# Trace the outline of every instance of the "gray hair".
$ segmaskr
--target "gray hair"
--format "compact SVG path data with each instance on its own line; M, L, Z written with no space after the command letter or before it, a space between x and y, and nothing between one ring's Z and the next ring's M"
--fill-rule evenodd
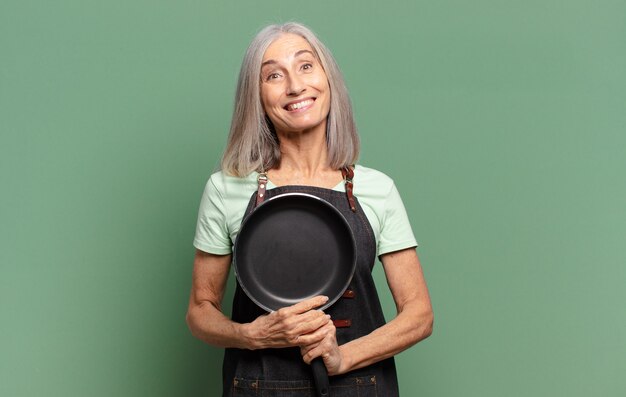
M326 139L330 166L335 170L354 164L358 157L360 144L348 91L339 68L331 53L309 28L299 23L291 22L281 25L270 25L261 30L252 41L247 50L242 63L237 85L234 108L227 145L222 158L221 167L226 173L237 176L247 176L251 171L263 172L271 168L280 161L280 152L278 139L271 121L265 116L260 95L261 69L263 56L270 44L283 34L296 34L304 38L311 46L319 60L326 74L331 92L330 107L328 118Z

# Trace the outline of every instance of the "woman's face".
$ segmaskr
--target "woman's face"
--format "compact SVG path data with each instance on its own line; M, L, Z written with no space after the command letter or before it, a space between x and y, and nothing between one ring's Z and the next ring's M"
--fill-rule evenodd
M262 60L261 77L261 97L263 108L278 132L291 133L321 128L325 131L327 118L330 106L330 89L326 75L310 44L301 36L293 34L284 34L274 41L267 49Z

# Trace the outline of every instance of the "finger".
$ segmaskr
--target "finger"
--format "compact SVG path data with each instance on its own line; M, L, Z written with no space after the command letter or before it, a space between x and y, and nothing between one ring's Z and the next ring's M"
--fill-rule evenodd
M330 319L330 315L324 314L322 311L313 310L301 315L294 318L295 323L294 326L294 332L298 332L300 334L307 334L315 331L320 328L324 326L328 323Z
M319 344L325 337L325 333L318 330L312 333L301 335L297 338L297 345L300 346L311 346Z
M312 344L300 347L301 356L304 358L311 350L319 345L319 343L314 343L316 344Z
M325 326L320 328L314 332L305 335L301 335L299 339L299 346L303 355L307 353L312 349L317 347L321 344L325 342L326 340L330 341L334 340L335 336L335 328L333 322L329 321Z
M264 328L267 334L269 339L280 341L285 344L285 347L290 346L297 346L318 341L323 338L323 332L314 335L308 335L310 334L328 325L328 323L332 323L329 316L318 310L312 310L304 314L291 316L287 318L281 318L272 312L268 317L269 321ZM308 336L302 340L300 338L304 335Z
M302 353L302 358L305 363L310 364L315 358L320 357L324 358L323 355L327 353L323 342L315 345L311 345L309 349L303 354Z
M290 313L286 311L279 311L268 314L268 327L275 331L281 330L285 332L297 332L300 334L311 332L324 325L330 317L320 310L311 310L300 314Z
M292 330L286 332L289 342L296 346L306 345L319 342L329 333L328 329L325 330L329 322L332 324L328 315L324 315L321 322L317 321L306 325L302 325Z
M296 314L300 314L304 313L321 306L326 303L330 299L326 296L319 295L303 301L291 306L278 310L278 312L282 312L289 315Z
M330 319L327 319L325 324L314 331L309 333L299 335L297 342L299 346L317 345L327 337L334 337L335 333L335 329L334 325Z

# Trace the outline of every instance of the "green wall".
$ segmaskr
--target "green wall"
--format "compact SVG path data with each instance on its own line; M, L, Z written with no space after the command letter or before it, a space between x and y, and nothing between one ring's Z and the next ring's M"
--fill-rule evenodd
M289 2L248 0L227 2L122 0L1 1L0 12L0 396L218 396L222 352L192 338L184 321L190 281L196 211L206 178L216 167L227 133L237 72L245 47L256 31L267 23L296 20L309 24L334 51L349 84L363 141L362 164L383 170L397 181L413 223L436 314L434 336L397 357L403 396L626 396L626 124L626 2L605 0L455 1L374 2L364 0ZM382 293L386 312L394 316L389 293ZM376 273L382 289L387 288L379 266Z

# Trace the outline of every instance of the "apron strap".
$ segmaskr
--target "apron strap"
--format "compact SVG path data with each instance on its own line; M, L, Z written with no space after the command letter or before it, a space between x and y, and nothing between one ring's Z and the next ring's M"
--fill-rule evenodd
M266 173L260 173L257 178L258 184L257 197L255 207L259 206L264 200L265 196L268 178Z
M345 181L345 187L346 193L350 208L354 212L356 212L356 204L354 199L353 190L353 183L354 171L349 165L341 169L342 175Z

